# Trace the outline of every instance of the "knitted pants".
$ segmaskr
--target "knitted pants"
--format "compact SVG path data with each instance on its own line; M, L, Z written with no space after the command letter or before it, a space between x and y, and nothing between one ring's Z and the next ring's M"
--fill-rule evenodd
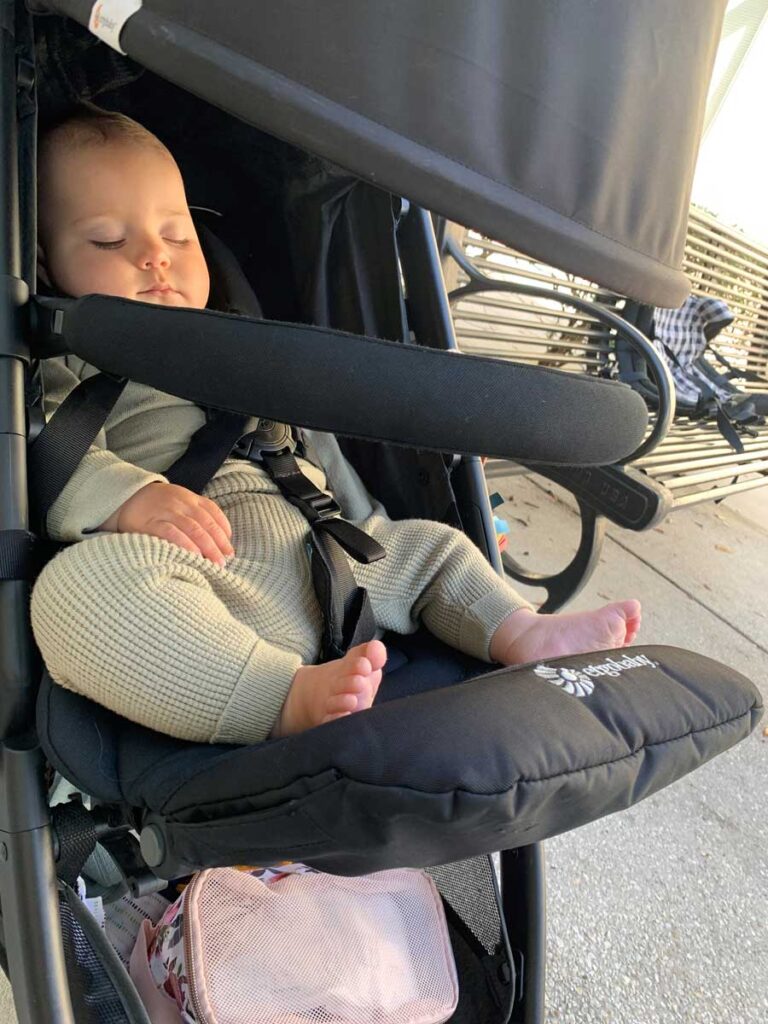
M268 737L298 667L318 658L322 620L312 585L307 546L308 525L300 513L277 493L249 493L230 483L211 495L232 522L235 553L224 568L163 540L144 534L97 534L66 549L47 565L34 587L31 612L34 634L52 677L61 684L142 725L191 741L254 743ZM392 521L377 513L359 524L386 548L387 557L368 566L351 563L357 582L368 589L378 627L401 633L414 632L420 620L445 643L487 662L489 639L503 618L526 603L497 575L466 536L443 524L421 520Z

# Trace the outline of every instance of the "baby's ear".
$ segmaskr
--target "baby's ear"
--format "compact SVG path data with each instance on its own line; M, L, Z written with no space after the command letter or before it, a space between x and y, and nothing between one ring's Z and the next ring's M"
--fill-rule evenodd
M42 245L38 243L37 250L37 274L40 280L48 287L52 287L49 273L48 273L45 254Z

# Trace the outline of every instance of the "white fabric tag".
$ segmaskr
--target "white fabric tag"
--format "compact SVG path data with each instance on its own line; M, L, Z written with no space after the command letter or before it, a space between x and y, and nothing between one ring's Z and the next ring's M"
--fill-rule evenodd
M88 897L86 893L86 885L82 876L78 876L76 880L75 889L79 898L87 908L96 920L100 928L104 929L105 923L105 919L103 903L101 897Z
M155 893L141 898L124 897L107 905L105 909L105 931L108 939L125 966L129 964L131 953L144 920L149 920L154 926L171 903L159 894Z
M90 31L111 47L121 53L126 54L119 44L120 35L124 26L130 17L138 11L143 5L143 0L96 0L92 7L88 26Z

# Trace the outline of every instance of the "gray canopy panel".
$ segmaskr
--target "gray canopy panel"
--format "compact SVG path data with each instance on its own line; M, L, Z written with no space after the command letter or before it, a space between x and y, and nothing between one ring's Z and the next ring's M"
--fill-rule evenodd
M140 64L264 130L341 165L365 179L457 221L479 229L539 259L594 280L618 292L660 306L679 306L689 290L681 269L691 185L711 70L726 0L482 0L226 0L145 0L119 33L120 47ZM93 7L103 19L127 5L103 0L48 0L48 6L87 24Z

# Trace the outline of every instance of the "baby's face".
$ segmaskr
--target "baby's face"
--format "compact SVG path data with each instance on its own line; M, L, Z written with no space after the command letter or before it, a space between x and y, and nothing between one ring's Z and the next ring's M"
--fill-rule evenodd
M40 214L40 232L43 264L53 284L71 297L99 293L163 305L204 308L209 294L209 274L187 203L180 172L170 155L153 146L122 140L87 144L70 150L64 147L50 157Z

